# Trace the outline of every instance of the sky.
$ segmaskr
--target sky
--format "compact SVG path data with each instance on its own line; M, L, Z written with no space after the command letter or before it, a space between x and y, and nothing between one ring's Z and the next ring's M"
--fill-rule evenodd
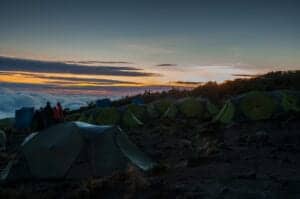
M300 1L296 0L185 0L146 0L131 1L121 0L100 1L84 0L0 0L0 87L15 91L41 92L55 94L78 94L106 96L118 96L136 93L146 89L166 89L172 86L186 86L196 82L216 81L220 82L230 79L236 78L238 74L259 74L276 70L300 70Z

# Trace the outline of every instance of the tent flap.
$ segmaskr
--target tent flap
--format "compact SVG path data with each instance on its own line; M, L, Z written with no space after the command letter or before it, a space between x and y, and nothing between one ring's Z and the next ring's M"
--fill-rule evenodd
M121 150L128 159L137 166L145 171L150 169L154 167L155 165L154 161L153 161L147 156L137 148L137 146L132 143L129 139L127 135L121 131L119 131L116 135L116 141L119 146Z

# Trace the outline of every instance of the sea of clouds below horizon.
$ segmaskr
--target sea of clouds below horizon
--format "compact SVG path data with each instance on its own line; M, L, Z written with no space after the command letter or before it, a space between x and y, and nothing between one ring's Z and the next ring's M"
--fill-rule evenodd
M68 108L72 110L78 109L83 106L86 106L90 102L104 97L98 96L93 96L71 95L58 95L42 93L37 93L25 91L15 91L8 89L4 88L0 88L0 119L11 117L14 117L15 110L24 107L33 107L37 109L44 106L48 100L53 106L58 102L60 102L64 108Z

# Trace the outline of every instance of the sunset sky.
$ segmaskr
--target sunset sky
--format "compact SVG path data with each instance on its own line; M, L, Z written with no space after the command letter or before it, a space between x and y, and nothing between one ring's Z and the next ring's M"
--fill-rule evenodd
M162 89L171 86L189 86L193 84L183 84L178 82L197 82L216 81L221 82L228 79L236 78L236 74L258 74L275 70L291 70L300 69L300 1L296 0L200 0L194 1L172 0L102 1L80 0L0 0L0 87L12 90L21 90L65 94L77 94L81 93L94 95L113 96L137 92L146 88L153 89Z

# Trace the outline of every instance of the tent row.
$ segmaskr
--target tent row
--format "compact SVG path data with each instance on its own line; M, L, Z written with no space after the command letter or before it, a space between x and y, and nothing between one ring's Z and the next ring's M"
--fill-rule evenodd
M140 126L149 121L160 119L168 119L193 118L202 121L212 121L224 123L229 123L235 121L244 121L248 120L252 121L268 119L280 114L292 111L297 112L300 110L299 99L300 94L297 91L281 90L267 92L261 91L251 91L232 98L225 102L221 109L210 101L208 99L189 97L177 100L171 99L163 99L144 105L132 104L122 107L113 107L95 108L76 115L69 116L69 120L77 120L94 124L103 125L119 125L125 128L134 128Z
M104 125L100 126L81 122L65 122L51 127L39 132L31 133L22 143L19 152L13 160L9 162L5 169L1 173L1 180L5 181L9 181L29 179L84 179L108 175L116 171L126 169L130 165L134 166L142 170L147 171L155 167L156 163L129 140L128 136L119 128L113 125ZM178 100L165 99L146 105L131 104L125 107L119 109L112 107L97 108L85 112L81 115L76 116L83 120L86 118L92 123L107 124L109 123L127 125L127 127L135 127L135 125L141 125L150 119L161 118L176 118L180 117L193 118L201 120L210 120L223 123L230 123L236 121L253 121L270 119L278 115L287 113L300 111L300 92L282 90L273 92L252 91L229 99L220 110L213 104L207 100L200 98L186 98Z
M219 111L217 106L212 103L208 100L200 98L187 97L183 99L178 100L166 99L160 100L146 105L130 104L126 106L117 108L115 107L111 107L97 108L91 109L80 114L69 117L69 120L77 120L90 123L102 125L119 125L125 128L134 128L144 124L145 123L150 120L161 119L166 118L170 119L181 118L195 118L201 120L209 120L213 118Z
M260 91L252 91L232 98L228 100L220 111L213 120L223 123L230 123L236 121L255 121L262 120L271 119L277 116L292 112L300 112L300 92L296 91L284 90L279 90L275 91L266 92Z

